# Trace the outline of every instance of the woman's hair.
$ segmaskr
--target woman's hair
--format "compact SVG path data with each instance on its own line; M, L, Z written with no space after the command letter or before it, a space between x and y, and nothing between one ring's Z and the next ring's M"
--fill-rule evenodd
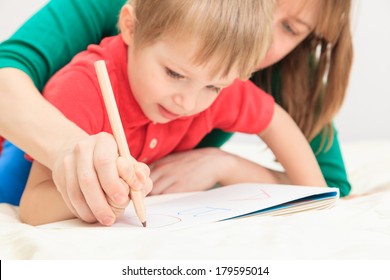
M351 68L353 56L352 40L350 30L350 0L327 0L319 2L321 6L318 23L313 32L288 55L275 65L254 74L253 80L267 91L274 95L280 94L276 98L277 102L290 114L308 139L312 140L318 133L322 131L322 143L320 149L324 147L326 136L329 136L328 148L332 144L334 133L332 125L332 119L340 108L345 96ZM276 78L281 84L276 85L271 81ZM277 73L279 77L271 77Z
M221 73L226 76L233 66L237 66L241 79L248 79L264 57L272 41L272 22L274 11L274 0L133 0L129 1L133 7L136 20L134 38L136 48L152 44L166 36L173 36L174 40L194 40L199 46L194 57L194 62L200 65L206 63L213 62L211 72L215 75Z

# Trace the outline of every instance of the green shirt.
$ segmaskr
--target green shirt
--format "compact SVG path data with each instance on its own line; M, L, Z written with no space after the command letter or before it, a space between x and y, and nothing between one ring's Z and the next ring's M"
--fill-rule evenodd
M52 0L30 19L9 39L0 44L0 67L11 67L19 69L27 73L34 82L38 89L42 90L49 78L60 68L70 61L75 54L85 49L90 44L98 44L103 37L118 34L117 23L119 11L126 0ZM328 185L339 188L341 196L345 196L349 194L351 188L348 181L336 133L331 149L318 151L321 140L321 135L317 135L310 143ZM231 134L218 130L214 130L200 143L199 147L210 146L218 147L224 143L230 138Z

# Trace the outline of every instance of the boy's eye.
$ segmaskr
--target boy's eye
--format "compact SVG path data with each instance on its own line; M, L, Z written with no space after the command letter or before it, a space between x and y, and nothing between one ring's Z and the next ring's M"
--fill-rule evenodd
M165 68L166 70L167 75L175 79L180 79L185 77L176 72L168 68Z
M219 93L222 89L211 85L207 85L209 86L206 86L206 88L211 90L217 93Z
M285 31L293 35L296 35L297 34L293 29L290 24L286 21L285 20L282 24L283 27Z

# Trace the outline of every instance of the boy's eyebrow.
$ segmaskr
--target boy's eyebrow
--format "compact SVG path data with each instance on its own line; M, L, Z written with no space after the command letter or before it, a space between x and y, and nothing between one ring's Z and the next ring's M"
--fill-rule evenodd
M182 61L180 60L178 61L170 55L166 53L160 57L160 63L171 70L176 72L181 75L188 78L194 78L199 79L197 71L193 72L190 65L193 65L190 58L186 59ZM208 77L207 79L213 80L208 85L218 87L222 88L230 86L232 84L236 77L231 81L228 77ZM204 76L200 78L204 79Z
M191 71L186 69L179 65L175 62L169 59L168 60L168 64L170 64L166 67L171 68L171 67L174 68L170 70L177 71L177 72L185 77L192 77L197 75L191 72ZM230 85L232 83L226 83L226 81L215 81L212 83L210 83L210 85L218 87L226 87Z
M176 72L179 72L179 74L183 74L183 76L190 76L192 75L191 71L186 70L185 68L173 60L168 56L167 56L163 59L165 60L164 65L165 63L165 67L172 68L174 69L170 69Z
M180 72L178 73L181 74L186 77L190 76L192 75L191 71L189 71L183 68L183 67L172 61L169 61L169 65L166 67L171 68L171 67L174 69L170 69L176 72Z
M313 27L309 24L301 19L297 17L294 17L293 20L294 20L300 24L305 26L308 30L310 32L315 28Z

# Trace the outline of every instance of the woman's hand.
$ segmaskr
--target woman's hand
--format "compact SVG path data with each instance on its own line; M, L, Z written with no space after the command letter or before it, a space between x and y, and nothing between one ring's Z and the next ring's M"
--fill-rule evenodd
M235 162L233 156L217 148L204 148L172 154L165 157L150 165L151 172L151 176L154 185L151 195L176 192L188 192L205 190L211 188L216 184L231 171Z
M153 183L149 177L150 170L145 164L128 160L118 157L118 149L114 138L111 134L105 133L100 133L89 137L75 145L74 149L61 159L57 160L53 169L53 179L66 204L72 213L83 220L89 222L94 221L98 221L105 225L110 225L114 223L117 217L123 213L130 200L130 188L137 190L143 189L145 195L150 192Z

